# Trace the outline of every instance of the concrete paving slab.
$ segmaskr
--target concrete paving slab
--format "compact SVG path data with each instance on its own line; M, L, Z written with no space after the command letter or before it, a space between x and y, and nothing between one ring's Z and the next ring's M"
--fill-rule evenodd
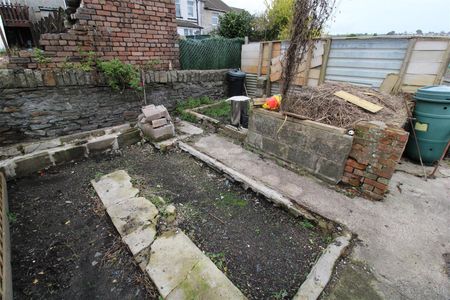
M327 185L312 177L302 176L283 168L272 161L263 159L258 155L247 150L218 135L209 135L192 144L194 148L237 172L260 182L314 212L344 225L357 235L361 242L355 248L352 258L367 263L373 271L377 279L377 290L383 293L386 299L450 299L450 282L444 270L444 261L441 255L450 252L450 187L448 178L440 178L426 182L422 179L402 172L395 173L390 185L390 192L383 202L375 202L357 197L352 199L327 187Z
M111 173L102 177L97 181L93 179L91 182L94 188L101 199L106 208L117 203L126 199L134 198L139 193L139 189L133 188L130 177L124 170L120 170L113 173Z
M123 236L123 240L127 245L134 256L138 255L142 251L150 246L153 242L157 233L155 224L148 224L150 225L145 225L134 229L130 234Z
M146 269L147 272L157 287L161 295L166 299L206 299L210 300L229 299L246 299L243 295L200 249L181 231L175 232L166 232L155 240L151 247L151 252L150 261Z
M177 124L176 125L176 130L184 134L191 135L189 136L195 135L199 135L204 133L203 129L200 128L191 124L190 123L185 121L182 121Z
M131 234L135 230L143 226L147 226L151 224L156 224L158 214L158 210L155 205L145 198L140 197L138 198L128 198L109 206L107 211L113 223L118 231L122 236Z

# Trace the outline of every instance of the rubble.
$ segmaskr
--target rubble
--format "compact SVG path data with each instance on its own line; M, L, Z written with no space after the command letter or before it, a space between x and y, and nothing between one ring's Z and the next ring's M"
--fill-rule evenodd
M172 138L175 136L175 128L167 109L162 105L157 106L153 105L150 105L142 108L142 114L138 118L138 126L141 130L145 138L146 138L152 141L160 141Z

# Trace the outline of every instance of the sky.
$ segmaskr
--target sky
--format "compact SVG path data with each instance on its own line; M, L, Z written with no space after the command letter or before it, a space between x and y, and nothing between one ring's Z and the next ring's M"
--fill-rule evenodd
M337 0L338 6L334 13L333 21L329 22L327 31L332 34L367 33L372 33L385 34L392 30L400 33L406 31L412 33L419 29L424 32L431 32L450 31L450 0L345 0ZM228 5L245 9L252 13L256 13L264 11L264 0L252 0L248 1L238 0L224 0Z

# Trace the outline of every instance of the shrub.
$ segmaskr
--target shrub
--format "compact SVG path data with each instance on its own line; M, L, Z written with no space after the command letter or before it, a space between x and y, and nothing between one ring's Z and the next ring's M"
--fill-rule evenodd
M133 65L124 63L117 59L114 59L110 61L99 62L98 66L100 70L106 77L107 82L110 87L114 90L124 90L130 88L137 90L142 90L140 82L140 73Z

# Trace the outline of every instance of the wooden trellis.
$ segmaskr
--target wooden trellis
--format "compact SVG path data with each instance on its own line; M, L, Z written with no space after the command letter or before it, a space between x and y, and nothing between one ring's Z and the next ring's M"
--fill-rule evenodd
M61 33L66 32L67 28L66 28L64 23L66 18L66 15L64 9L60 8L48 16L43 18L37 22L32 24L31 29L33 40L36 46L39 46L39 39L42 34L51 33Z

